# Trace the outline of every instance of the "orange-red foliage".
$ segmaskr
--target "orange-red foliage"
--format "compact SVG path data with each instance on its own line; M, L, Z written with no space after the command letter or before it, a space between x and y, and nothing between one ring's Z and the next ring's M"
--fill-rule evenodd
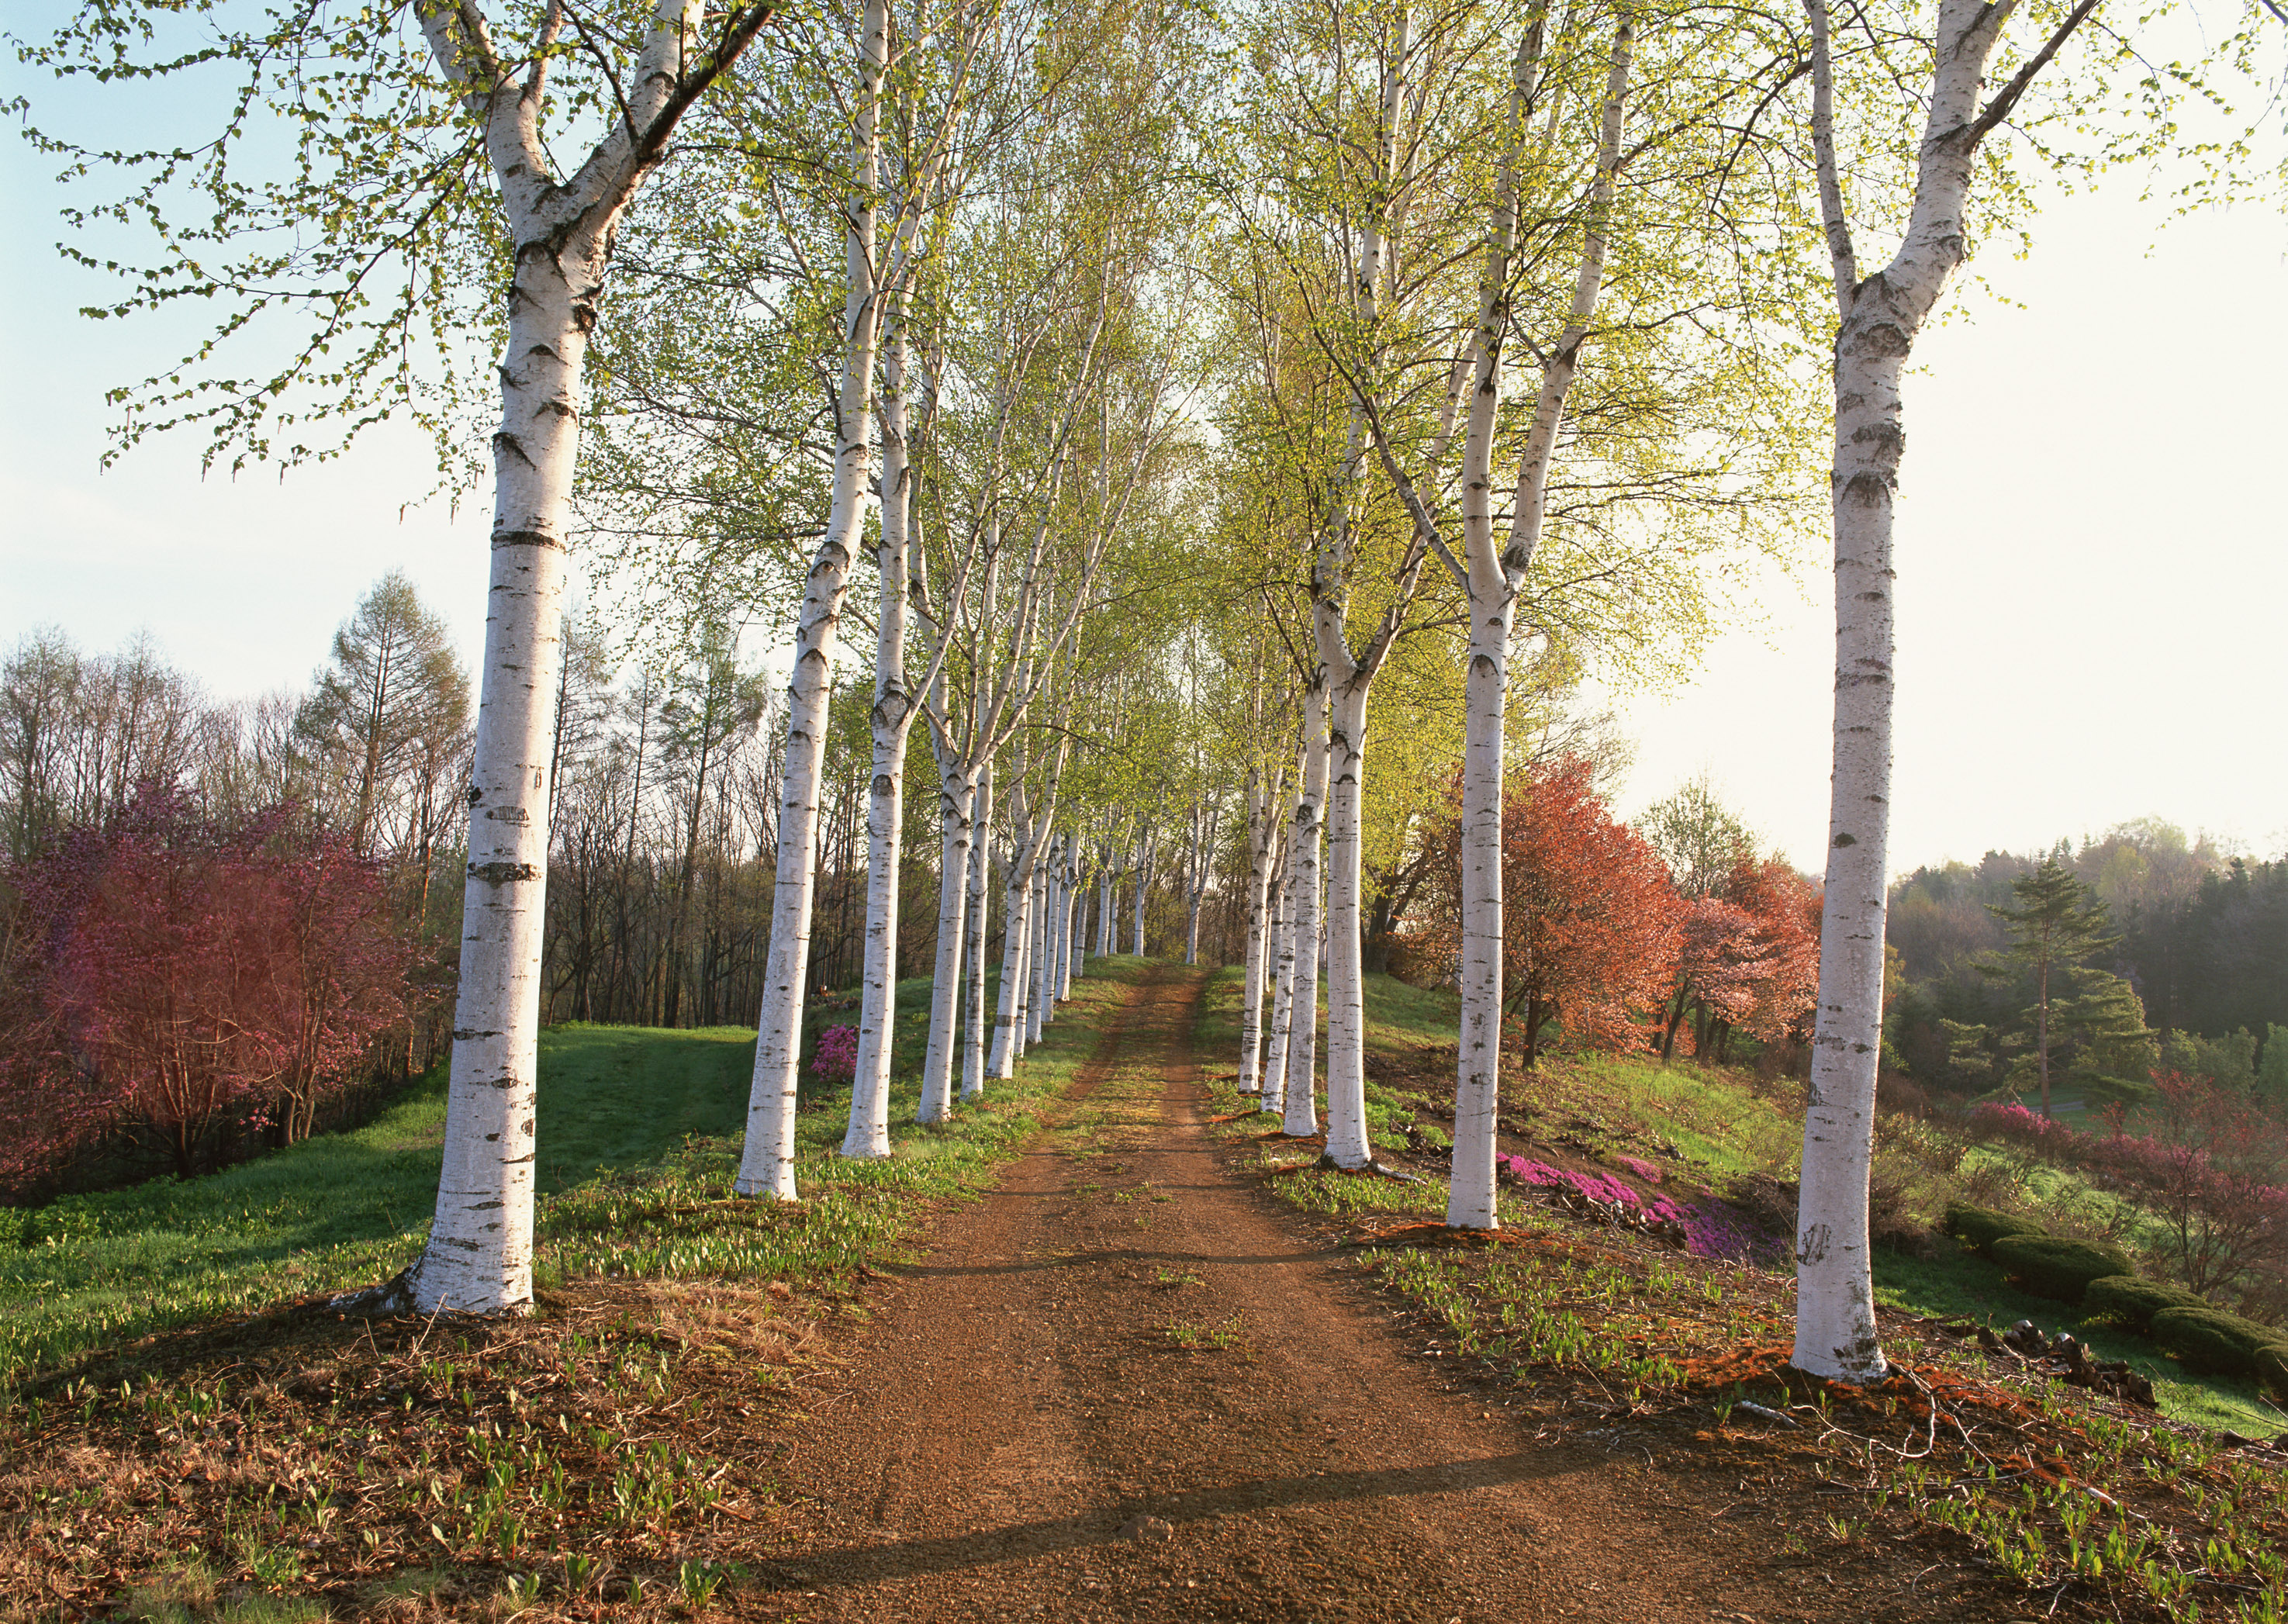
M1696 1035L1703 1042L1729 1028L1744 1030L1768 1042L1784 1037L1798 1028L1815 1005L1817 984L1821 900L1817 889L1778 857L1760 860L1744 858L1736 865L1721 893L1690 904L1681 923L1672 1034L1686 1012L1696 1011Z
M1508 1004L1527 1013L1529 1064L1541 1025L1553 1015L1561 1021L1567 1042L1583 1047L1639 1048L1646 1040L1645 1012L1659 1007L1673 978L1681 907L1659 859L1643 839L1615 819L1595 792L1591 764L1568 756L1511 775L1504 803L1504 984ZM1450 972L1459 960L1460 828L1450 812L1433 829L1441 860L1428 928L1418 940L1423 960Z

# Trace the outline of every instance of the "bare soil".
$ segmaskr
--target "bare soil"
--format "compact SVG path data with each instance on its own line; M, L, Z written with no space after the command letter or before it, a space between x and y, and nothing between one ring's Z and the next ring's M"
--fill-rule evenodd
M1204 975L1168 966L1139 985L1053 1123L977 1206L947 1213L937 1245L887 1287L803 1414L778 1435L768 1556L741 1607L801 1620L1386 1620L1450 1624L1577 1617L1655 1621L2038 1617L2041 1604L1927 1549L1820 1545L1821 1483L1737 1444L1707 1451L1673 1425L1576 1430L1557 1410L1439 1367L1410 1311L1378 1289L1347 1251L1269 1195L1211 1141L1190 1034Z

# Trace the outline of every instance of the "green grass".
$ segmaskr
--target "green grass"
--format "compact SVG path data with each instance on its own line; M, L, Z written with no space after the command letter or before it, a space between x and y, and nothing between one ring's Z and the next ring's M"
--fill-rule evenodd
M1033 1125L1039 1100L1069 1077L1093 1044L1096 1016L1140 962L1098 959L1013 1083L990 1089L988 1110L965 1109L934 1129L912 1124L929 981L902 982L894 1065L893 1156L878 1162L844 1162L835 1156L846 1113L846 1092L823 1095L798 1117L799 1178L815 1198L787 1209L726 1201L747 1100L754 1034L746 1029L683 1031L576 1026L543 1034L540 1050L538 1275L544 1282L607 1273L833 1275L857 1267L905 1231L921 1200L965 1191ZM213 1175L62 1200L23 1216L22 1244L0 1248L0 1389L96 1349L385 1279L417 1256L433 1216L443 1131L446 1083L441 1069L423 1079L371 1123ZM853 1016L830 1010L814 1024L840 1024Z
M2266 1437L2278 1431L2284 1422L2281 1410L2262 1399L2252 1382L2220 1377L2191 1375L2145 1338L2102 1320L2088 1319L2071 1305L2024 1294L2006 1284L2000 1266L1968 1250L1944 1251L1927 1260L1879 1248L1874 1255L1873 1271L1879 1303L1916 1313L2005 1327L2021 1319L2031 1319L2047 1333L2070 1332L2103 1359L2125 1359L2151 1380L2162 1413L2173 1420Z
M1752 1172L1793 1178L1800 1145L1800 1115L1740 1074L1682 1061L1664 1067L1651 1055L1593 1055L1564 1058L1534 1089L1605 1124L1617 1140L1638 1132L1672 1143L1702 1179L1718 1187ZM2252 1382L2192 1374L2148 1341L2107 1323L2086 1320L2070 1306L2027 1295L2004 1285L1999 1266L1972 1253L1944 1249L1930 1259L1878 1249L1874 1267L1879 1300L1906 1311L2002 1327L2030 1318L2048 1331L2069 1330L2105 1359L2126 1359L2152 1380L2164 1414L2181 1422L2265 1435L2282 1430L2283 1414L2261 1398ZM1370 1050L1409 1058L1454 1043L1459 1002L1450 993L1416 988L1386 977L1369 976L1364 983ZM1282 1192L1305 1209L1353 1221L1376 1210L1434 1216L1443 1209L1442 1186L1393 1186L1299 1172L1281 1177ZM2065 1170L2039 1165L2015 1171L2020 1196L2054 1220L2103 1221L2117 1200ZM1209 983L1196 1034L1212 1073L1235 1065L1243 986L1236 968L1216 972ZM1370 1113L1378 1145L1395 1128L1406 1105L1403 1097L1370 1083ZM1417 1079L1417 1086L1443 1097L1452 1085L1444 1076ZM1884 1168L1909 1172L1903 1150L1887 1149ZM1924 1192L1934 1221L1944 1193L1939 1181ZM1997 1153L1977 1147L1963 1161L1966 1171ZM2127 1220L2132 1238L2151 1220L2141 1212ZM1513 1198L1503 1196L1504 1220L1512 1223ZM1267 1151L1270 1161L1308 1160Z

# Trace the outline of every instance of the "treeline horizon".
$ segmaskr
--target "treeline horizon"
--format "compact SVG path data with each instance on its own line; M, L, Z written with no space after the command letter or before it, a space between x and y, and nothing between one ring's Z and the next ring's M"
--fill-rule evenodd
M1985 1092L1999 1079L1998 1045L1969 1038L1974 1030L1999 1031L2019 1015L2031 996L2024 973L1999 973L2010 931L1995 909L2012 906L2014 891L2048 863L2071 875L2089 901L2101 907L2116 940L2088 957L2086 973L2117 979L2136 995L2159 1068L2207 1075L2221 1084L2288 1092L2288 855L2268 860L2226 850L2208 837L2149 816L2033 853L1990 849L1975 864L1953 860L1917 867L1892 883L1886 927L1898 985L1890 989L1886 1044L1890 1058L1924 1085L1949 1092Z
M110 652L88 652L56 626L28 631L0 659L0 859L29 863L72 829L108 830L147 782L182 791L211 816L230 820L287 804L306 828L345 835L383 867L401 917L433 950L424 975L445 994L401 1040L397 1071L417 1075L442 1052L467 848L463 804L472 726L469 684L437 622L400 573L391 572L361 599L309 685L235 700L215 697L145 631ZM744 669L719 629L674 648L622 653L597 625L571 622L559 695L543 1020L659 1026L751 1025L759 1000L772 901L784 695L763 670ZM1209 867L1245 862L1186 826L1185 807L1171 805L1110 856L1120 943L1172 957L1186 952L1196 891L1201 950L1214 963L1234 961L1245 927L1229 874L1212 878ZM854 670L837 680L826 757L810 993L821 996L854 985L864 922L869 682ZM936 886L936 807L919 796L907 804L901 867L910 886ZM917 909L900 921L900 977L930 973L934 921ZM926 737L911 741L910 774L919 783L933 778ZM997 952L1002 924L996 912L987 942ZM1140 873L1148 881L1140 917L1135 891Z

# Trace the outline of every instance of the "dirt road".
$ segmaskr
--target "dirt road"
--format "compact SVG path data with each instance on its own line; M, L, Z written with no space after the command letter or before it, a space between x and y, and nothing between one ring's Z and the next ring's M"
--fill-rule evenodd
M781 1561L767 1574L766 1610L793 1618L848 1620L1403 1620L1444 1624L1575 1617L1674 1620L1852 1618L1875 1612L1810 1578L1793 1591L1733 1560L1747 1531L1672 1477L1602 1451L1537 1441L1531 1417L1454 1386L1401 1340L1389 1299L1230 1169L1200 1128L1205 1106L1188 1039L1203 974L1169 967L1139 986L1052 1126L979 1206L948 1215L938 1248L891 1289L821 1399L784 1439Z

